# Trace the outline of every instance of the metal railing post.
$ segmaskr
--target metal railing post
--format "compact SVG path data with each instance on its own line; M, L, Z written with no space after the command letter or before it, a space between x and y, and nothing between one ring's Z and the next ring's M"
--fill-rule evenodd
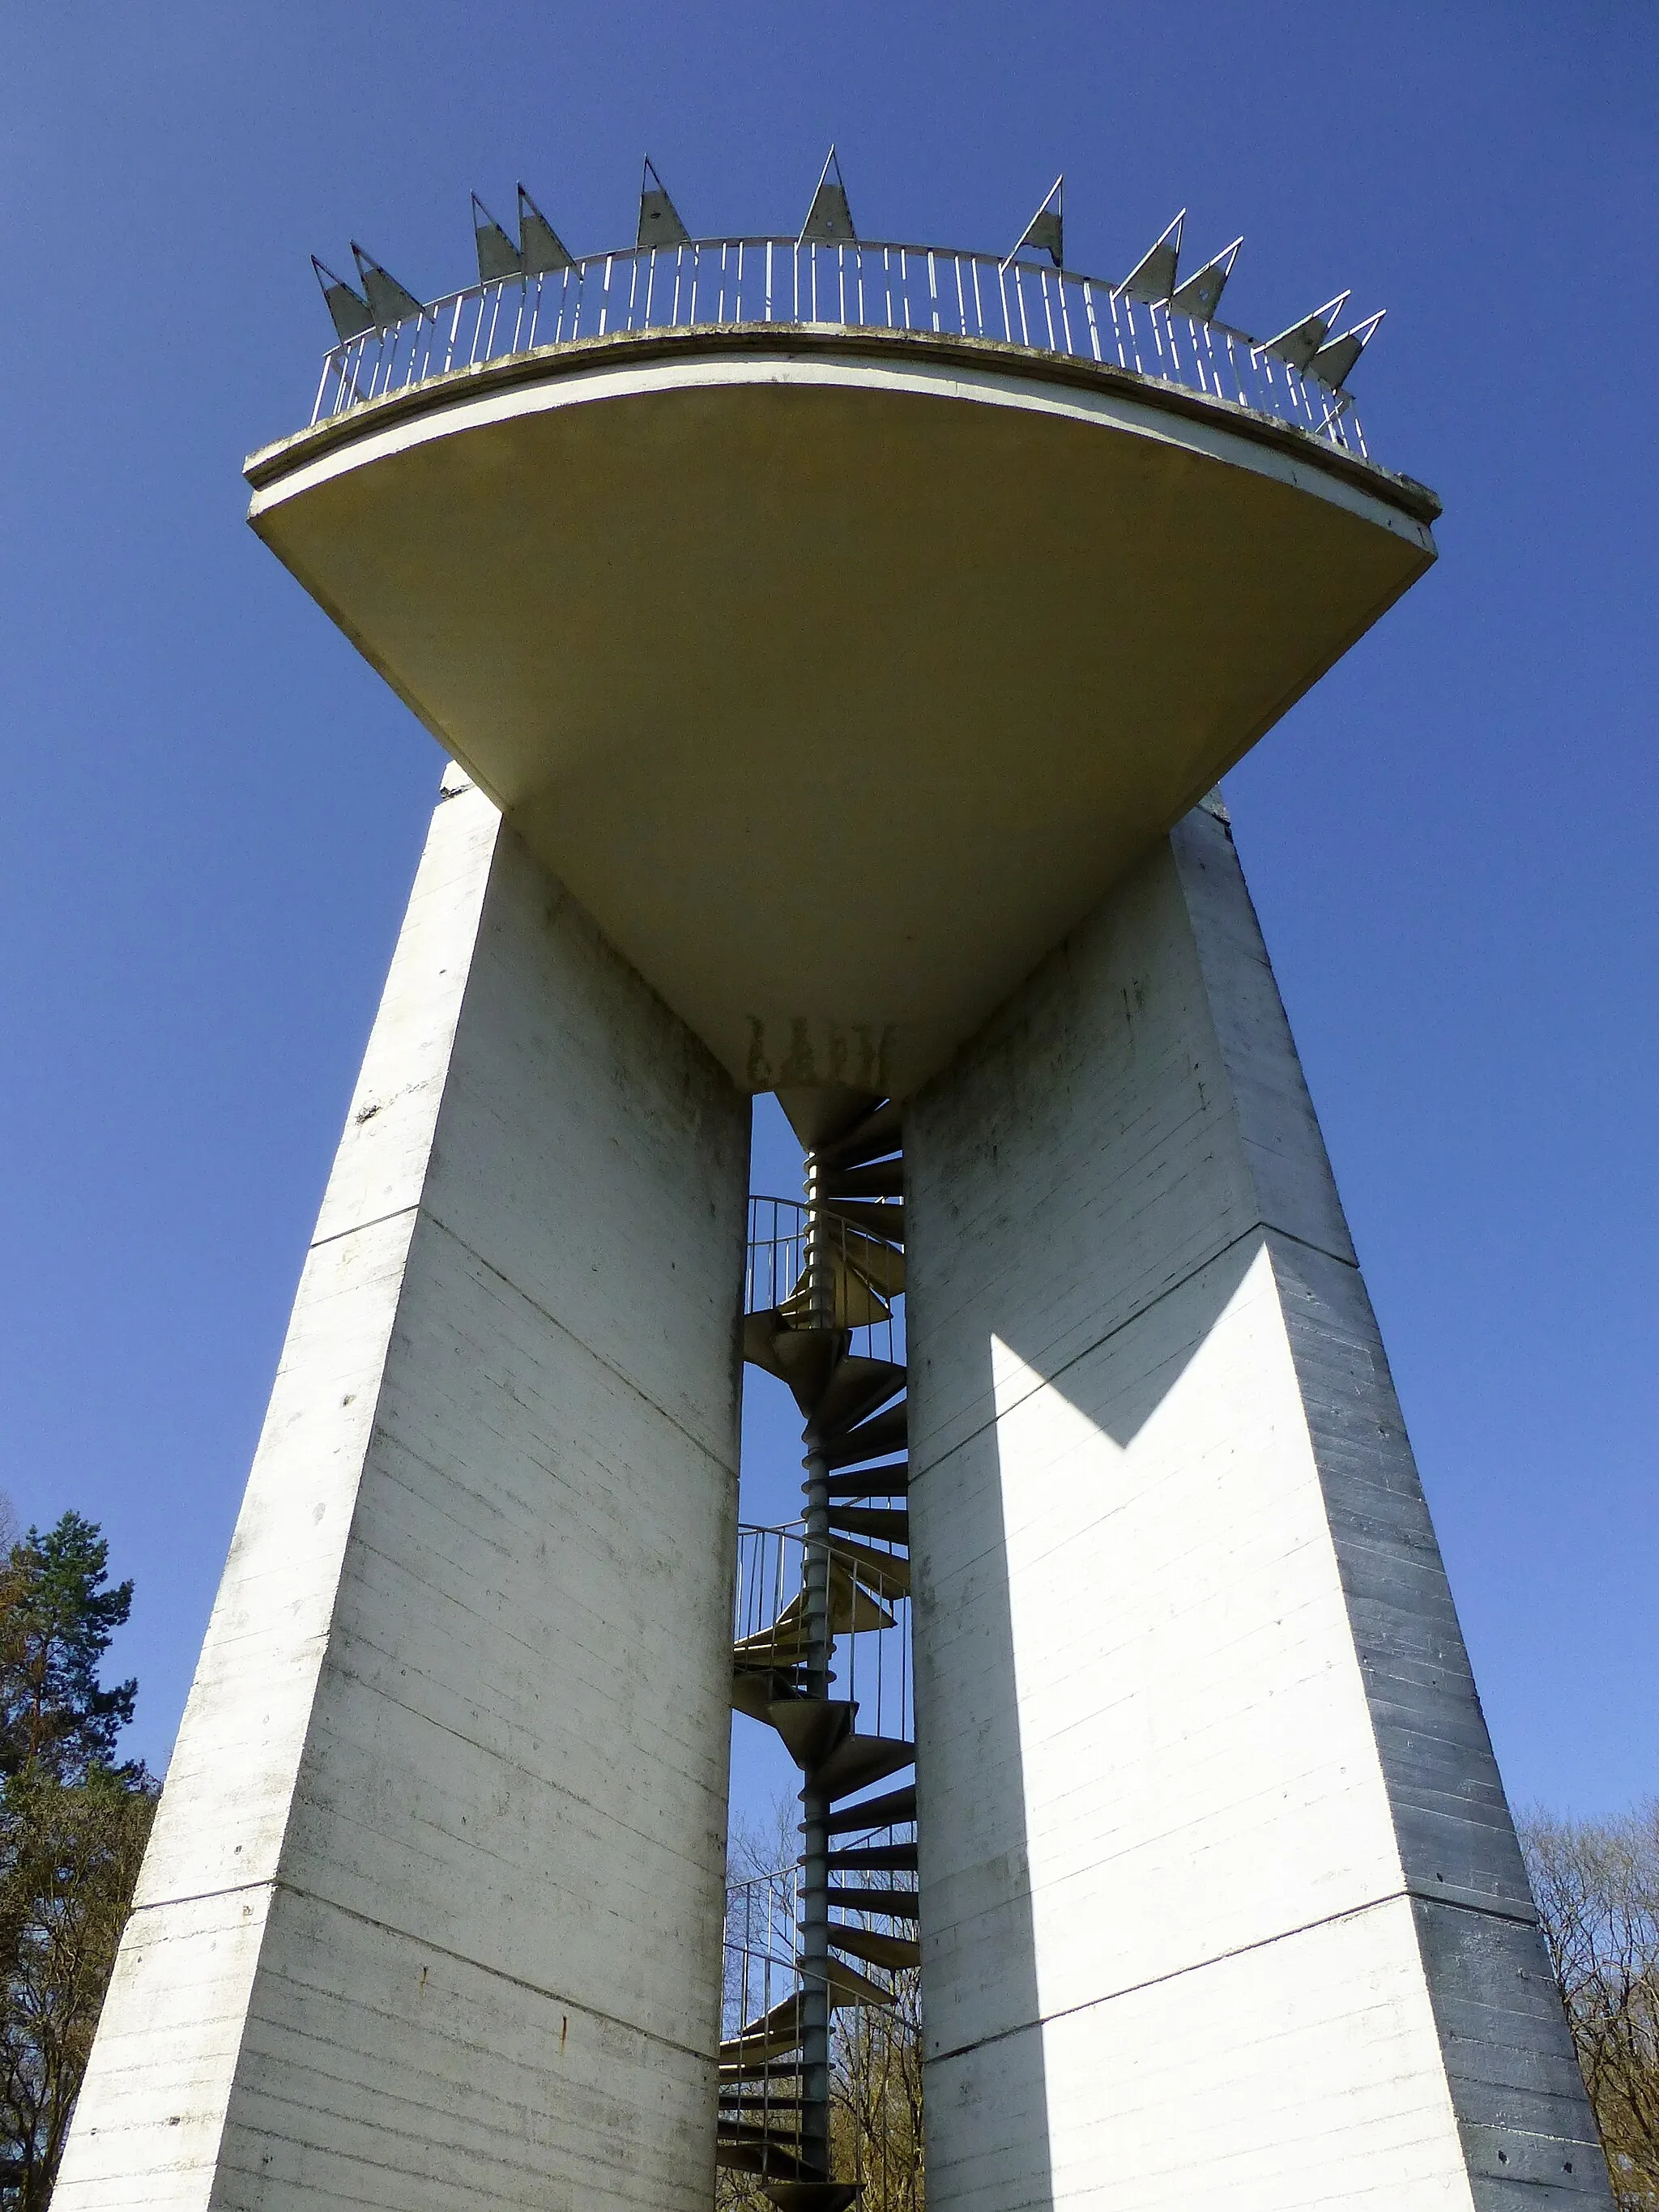
M802 1791L804 1845L799 1893L803 2074L800 2148L804 2162L828 2177L831 2007L830 1989L829 1830L831 1801L826 1793L810 1787ZM833 1634L830 1602L829 1494L827 1455L810 1423L805 1434L803 1573L806 1695L827 1699L832 1680ZM834 1328L836 1289L830 1218L819 1202L819 1170L815 1154L808 1153L805 1164L806 1217L804 1258L811 1328Z

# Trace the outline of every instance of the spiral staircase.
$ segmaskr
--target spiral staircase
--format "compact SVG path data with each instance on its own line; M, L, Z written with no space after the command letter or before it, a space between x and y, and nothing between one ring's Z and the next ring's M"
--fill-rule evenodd
M919 1963L910 1664L906 1382L899 1304L904 1290L902 1127L897 1104L845 1091L783 1092L779 1097L805 1148L805 1202L751 1199L743 1347L744 1360L788 1387L804 1421L804 1511L795 1522L740 1530L732 1696L736 1711L775 1731L802 1774L803 1849L797 1865L732 1888L728 1903L717 2154L720 2165L752 2175L779 2212L841 2212L858 2197L858 2183L832 2179L829 2135L832 2015L848 2008L891 2006L893 1974Z

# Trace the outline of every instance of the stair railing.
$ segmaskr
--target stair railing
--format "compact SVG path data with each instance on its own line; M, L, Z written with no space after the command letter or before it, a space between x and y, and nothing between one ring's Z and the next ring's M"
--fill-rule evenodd
M801 1201L764 1195L750 1195L743 1310L747 1314L775 1310L799 1312L804 1322L811 1310L814 1278L826 1271L834 1280L836 1261L842 1263L842 1279L854 1271L851 1262L872 1241L870 1232L838 1215L831 1204L818 1209ZM889 1311L856 1319L844 1313L836 1316L852 1327L854 1352L902 1364L905 1353L901 1291L884 1302Z
M857 1702L859 1732L913 1740L914 1710L908 1588L908 1554L889 1540L875 1536L845 1544L831 1537L827 1543L833 1623L853 1622L836 1628L830 1679L838 1696ZM804 1661L805 1634L796 1622L806 1583L809 1541L803 1522L772 1525L745 1523L739 1526L734 1610L734 1648L740 1656L747 1647L757 1669L765 1667L767 1638L783 1625L774 1643L779 1669ZM884 1558L895 1563L890 1578L876 1564Z

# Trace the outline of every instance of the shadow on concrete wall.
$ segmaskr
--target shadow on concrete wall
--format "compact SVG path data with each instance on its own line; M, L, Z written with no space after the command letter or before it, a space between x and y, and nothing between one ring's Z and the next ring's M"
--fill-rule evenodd
M1024 1739L1046 1688L1022 1677L1021 1652L1051 1643L1038 1616L1048 1605L1072 1617L1056 1628L1074 1653L1097 1632L1103 1655L1114 1643L1114 1523L1131 1503L1125 1454L1175 1391L1240 1291L1261 1246L1256 1230L1083 1350L1054 1361L1050 1345L1024 1344L1018 1300L1000 1330L994 1297L975 1317L993 1324L979 1356L983 1393L979 1423L911 1478L918 1569L918 1719L923 1881L928 1901L924 1987L927 2016L930 2190L951 2212L1049 2212L1055 2200L1039 1938L1033 1906L1031 1816L1035 1802ZM1084 1791L1113 1789L1114 1777L1073 1771L1067 1783ZM1085 1544L1099 1578L1079 1587L1077 1561Z

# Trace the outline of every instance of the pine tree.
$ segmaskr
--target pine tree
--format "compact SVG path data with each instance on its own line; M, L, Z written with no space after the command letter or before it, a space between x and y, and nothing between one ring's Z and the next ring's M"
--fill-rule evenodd
M32 1526L0 1570L0 1777L9 1778L33 1767L68 1784L83 1779L91 1769L111 1765L117 1735L132 1718L137 1686L135 1679L106 1689L99 1681L99 1669L114 1633L129 1618L133 1583L107 1589L107 1544L96 1525L70 1510L43 1534Z
M107 1546L97 1525L70 1511L44 1534L33 1528L0 1560L0 2198L20 2212L42 2212L49 2198L153 1814L156 1788L141 1763L115 1764L116 1737L133 1717L137 1681L105 1687L99 1673L114 1633L129 1618L133 1583L107 1587Z

